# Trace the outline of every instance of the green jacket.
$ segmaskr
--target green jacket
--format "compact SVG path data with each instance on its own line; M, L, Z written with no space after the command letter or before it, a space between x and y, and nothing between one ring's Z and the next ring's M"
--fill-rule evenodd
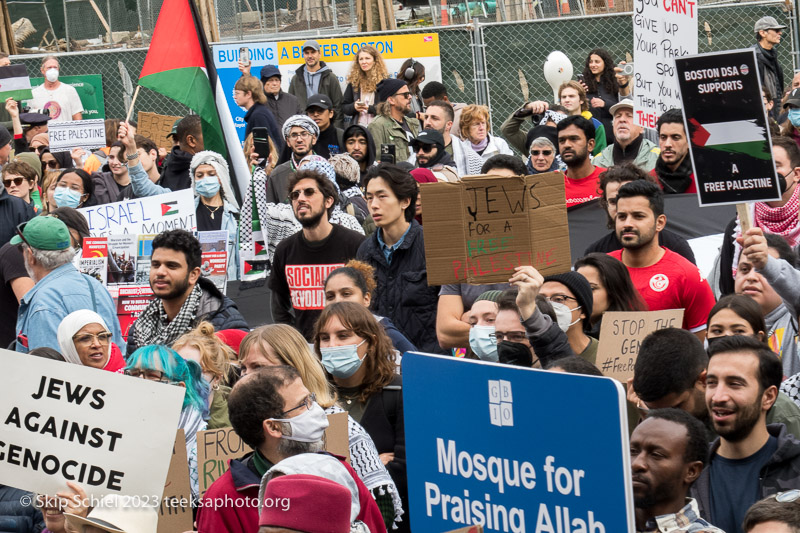
M396 148L396 162L400 162L407 161L410 155L409 142L405 131L399 123L389 116L385 116L381 115L374 119L368 126L368 131L372 135L376 149L378 159L379 157L381 144L393 144ZM418 136L420 129L420 124L417 119L405 117L405 119L414 137Z
M643 139L633 164L635 164L646 172L649 172L654 169L660 153L659 147L647 139ZM613 153L614 145L608 146L597 156L593 159L592 163L596 166L605 168L609 168L614 165Z

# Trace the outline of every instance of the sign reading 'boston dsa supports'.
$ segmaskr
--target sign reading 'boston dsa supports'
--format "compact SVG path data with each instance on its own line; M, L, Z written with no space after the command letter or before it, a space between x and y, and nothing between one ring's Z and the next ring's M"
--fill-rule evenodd
M707 205L779 200L781 193L771 152L771 143L754 49L705 54L675 59L682 95L685 124L700 204Z
M413 531L446 531L480 523L485 531L553 533L634 533L634 521L626 406L622 384L612 379L558 373L409 352L403 356L403 393L411 525ZM457 413L452 409L454 397L458 399Z
M135 199L79 209L87 220L91 235L95 237L124 234L157 234L167 230L180 229L196 231L195 209L193 195L191 189L187 189L155 196Z
M90 496L116 494L146 498L155 505L163 492L175 436L169 428L176 428L183 401L184 388L129 377L92 368L35 357L24 357L14 352L0 349L0 365L3 369L4 386L0 401L0 477L4 484L26 490L51 495L65 490L67 480L81 485Z
M441 183L422 184L420 188L424 206L425 244L428 278L429 285L464 283L481 284L507 281L517 266L532 265L544 274L562 272L570 268L570 251L563 176L559 171L524 177L473 176L456 183Z

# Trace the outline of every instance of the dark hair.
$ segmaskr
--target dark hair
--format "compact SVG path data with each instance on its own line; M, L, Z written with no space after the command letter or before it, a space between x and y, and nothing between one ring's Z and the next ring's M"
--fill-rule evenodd
M176 130L176 134L178 141L182 144L186 142L188 136L191 135L198 139L202 134L202 127L201 120L199 115L188 115L179 121Z
M58 184L65 174L74 173L78 175L82 182L84 193L82 194L87 194L87 200L81 205L82 207L90 205L90 201L94 199L94 184L91 175L81 168L70 167L63 170L56 180L56 184Z
M59 219L70 229L74 229L78 233L81 246L83 245L83 239L91 236L87 220L80 212L73 208L63 206L50 211L49 215Z
M106 118L104 121L104 129L106 141L106 146L111 146L117 139L119 127L121 122L120 119Z
M607 311L646 311L647 307L641 296L632 283L628 269L622 262L604 253L597 252L586 255L575 262L574 267L575 271L584 266L594 267L598 272L602 284L606 291L609 306Z
M583 131L587 141L595 139L596 130L595 127L591 121L579 115L570 115L559 122L556 127L557 133L559 133L570 126L575 126Z
M689 331L677 328L667 328L648 334L642 342L634 368L634 376L633 387L639 397L646 402L657 401L670 394L675 393L679 394L691 389L708 363L708 356L699 339Z
M648 199L650 207L656 217L664 214L664 195L662 190L655 184L651 182L642 180L637 180L622 185L618 191L617 200L625 198L629 198L642 196Z
M450 103L443 100L437 100L439 99L433 101L427 105L426 109L434 106L439 107L443 109L447 120L454 121L455 115L453 107ZM433 83L438 83L436 82L430 82L423 90L423 98L427 98L424 95L427 88Z
M421 98L426 99L430 98L434 98L438 101L444 100L442 99L448 96L446 87L443 83L436 81L429 81L421 91ZM429 105L434 105L433 103Z
M740 335L722 337L709 345L708 352L709 359L721 353L738 352L750 352L759 359L758 379L762 392L772 386L779 388L783 377L783 370L781 362L777 355L766 345L753 337Z
M412 94L417 95L420 93L419 85L422 81L422 79L425 75L425 67L421 62L411 58L405 60L398 70L398 78L406 82ZM406 78L405 73L410 67L414 72L413 78L411 79Z
M374 275L374 268L367 263L353 259L349 261L342 267L337 268L329 273L324 282L323 289L326 287L330 279L337 275L345 275L361 290L364 295L372 294L376 287Z
M557 317L553 308L551 304L544 295L538 294L535 300L535 303L537 308L542 314L550 317L553 323L557 323Z
M627 162L617 165L613 165L605 172L601 173L598 187L601 193L600 200L601 207L606 211L607 219L607 227L613 230L615 226L614 220L608 214L608 199L606 193L606 188L609 183L625 183L638 180L654 181L654 179L642 169L631 162Z
M704 467L708 461L708 445L706 428L701 421L686 411L678 408L661 408L647 411L647 418L664 420L676 423L685 427L687 435L687 439L684 454L684 463L701 462Z
M772 137L772 148L778 147L783 148L786 152L790 164L793 168L800 167L800 148L793 138L784 135Z
M547 370L552 370L555 368L560 368L565 372L571 374L577 374L603 377L602 372L593 364L579 356L575 355L571 355L563 358L557 359L549 363L546 367Z
M756 526L763 523L773 521L787 525L793 533L800 533L800 501L779 502L774 494L753 504L746 513L743 523L743 530L748 533Z
M148 154L152 151L158 152L158 146L149 138L139 134L136 134L134 138L135 142L137 148L143 149Z
M607 92L616 95L619 91L620 87L616 79L616 75L614 70L615 64L610 54L607 50L601 48L597 48L590 51L586 58L583 72L584 82L588 88L587 93L598 93L598 86L594 76L589 68L589 62L592 55L597 55L604 62L604 69L601 74L600 78L600 82Z
M66 360L63 355L56 350L52 348L44 346L40 346L29 351L29 354L35 356L43 358L48 359L65 362Z
M285 402L280 390L301 377L297 370L289 366L270 366L261 368L242 379L234 386L228 397L228 411L231 425L238 436L249 446L255 449L265 441L263 426L264 420L275 418L283 418Z
M503 291L497 299L498 313L501 311L514 311L518 313L520 312L516 303L516 298L518 291L517 287L513 287Z
M676 123L684 125L683 114L681 109L677 108L672 108L663 113L658 120L656 125L657 133L661 134L660 133L661 125L669 123Z
M795 268L797 267L798 259L797 255L785 239L779 235L771 233L765 233L764 236L766 240L768 248L772 248L778 252L779 258L784 260Z
M516 175L524 176L528 173L525 165L517 156L502 154L497 154L490 157L486 160L481 168L481 174L487 174L496 169L503 169L511 171Z
M748 322L756 335L759 331L766 333L767 330L761 307L753 298L742 294L730 294L723 297L713 306L708 315L707 326L716 314L725 309L729 309L744 320Z
M113 142L109 145L109 155L110 153L110 149L113 148L119 148L120 152L119 150L118 156L121 156L120 155L124 158L126 154L126 145L121 141L118 140ZM107 162L106 165L104 166L107 166Z
M410 199L409 206L404 210L404 215L407 222L411 222L414 217L417 198L419 193L418 184L411 174L396 165L385 163L378 164L380 165L370 167L364 181L364 188L366 190L370 181L376 178L382 178L387 184L399 201L406 199Z
M159 248L165 248L184 253L189 271L200 267L202 263L201 261L202 251L199 241L188 231L181 229L175 229L162 232L155 237L152 242L152 252Z
M324 175L314 170L306 169L302 169L290 176L287 188L287 195L290 195L295 186L303 179L311 179L315 181L319 190L325 199L329 198L333 198L335 202L326 210L329 218L332 214L338 202L338 194L336 189L332 182Z
M41 162L42 158L45 153L51 154L59 165L59 169L63 169L70 168L74 164L70 156L70 152L51 152L48 147L44 147L39 153L39 158ZM43 174L44 175L45 164L42 161Z

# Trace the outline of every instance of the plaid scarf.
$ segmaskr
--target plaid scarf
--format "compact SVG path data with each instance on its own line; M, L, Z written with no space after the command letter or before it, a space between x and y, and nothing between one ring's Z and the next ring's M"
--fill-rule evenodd
M136 320L135 338L137 346L143 346L153 344L157 344L169 346L179 337L191 329L202 293L199 285L195 285L189 296L174 319L170 323L164 309L162 300L157 298L152 301Z
M778 235L786 239L791 247L795 247L800 241L800 224L798 220L798 208L800 204L799 197L800 187L796 186L792 195L784 206L773 208L762 202L754 202L755 212L754 222L756 226L763 228L766 233L770 233Z

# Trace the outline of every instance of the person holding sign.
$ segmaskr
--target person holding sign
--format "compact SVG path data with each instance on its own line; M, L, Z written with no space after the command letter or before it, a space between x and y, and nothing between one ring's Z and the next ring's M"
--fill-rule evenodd
M591 329L591 322L593 302L593 292L588 280L577 272L572 271L545 277L540 293L550 302L556 314L558 326L567 336L570 346L575 353L595 365L597 354L598 341L585 333Z
M670 109L659 117L656 125L659 141L660 154L650 174L658 180L658 184L666 194L697 193L691 159L688 155L689 151L689 144L684 125L682 109Z

